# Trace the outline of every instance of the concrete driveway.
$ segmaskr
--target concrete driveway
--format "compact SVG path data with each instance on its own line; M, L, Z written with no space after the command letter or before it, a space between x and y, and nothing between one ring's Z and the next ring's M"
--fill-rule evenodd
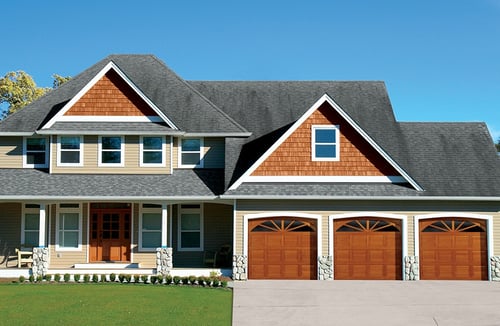
M306 281L247 281L234 283L233 304L233 325L376 325L430 325L435 326L454 325L500 325L500 282L440 281Z

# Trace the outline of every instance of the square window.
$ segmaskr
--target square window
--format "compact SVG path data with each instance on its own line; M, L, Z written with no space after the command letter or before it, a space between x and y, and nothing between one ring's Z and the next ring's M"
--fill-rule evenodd
M78 136L60 136L58 146L58 165L68 165L73 166L82 164L82 156L83 152L82 147L82 137Z
M203 161L202 157L203 149L203 139L199 138L185 138L181 140L180 153L180 163L181 167L185 167L198 168L203 167Z
M164 137L160 136L143 136L141 144L141 165L152 166L165 166L165 142Z
M115 166L123 166L124 158L124 152L123 145L124 147L123 137L119 136L101 136L99 143L99 165L106 166L106 165Z
M40 137L32 137L30 138L25 138L24 143L24 154L23 163L24 167L40 168L48 166L48 152L47 139Z

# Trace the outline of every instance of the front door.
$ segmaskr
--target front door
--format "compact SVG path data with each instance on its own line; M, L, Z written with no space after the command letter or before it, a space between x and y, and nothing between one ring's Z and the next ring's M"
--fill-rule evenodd
M91 208L90 213L90 262L107 261L130 261L131 208Z

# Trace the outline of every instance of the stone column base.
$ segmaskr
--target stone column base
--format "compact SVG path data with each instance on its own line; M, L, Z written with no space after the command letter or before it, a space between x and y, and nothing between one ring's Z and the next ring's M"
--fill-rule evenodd
M33 254L32 273L35 278L39 276L43 276L47 274L49 265L49 249L46 247L34 247L33 250Z
M157 248L156 251L156 258L157 274L166 275L170 275L170 272L173 267L173 259L172 248Z
M233 280L247 280L248 278L247 267L248 269L248 260L247 256L241 255L233 255Z
M405 256L404 259L405 266L404 267L405 274L404 276L404 280L411 281L419 280L419 261L418 256Z
M493 281L500 281L500 256L491 256L490 259L491 279Z
M331 256L319 256L318 259L318 279L321 280L333 280L333 257Z

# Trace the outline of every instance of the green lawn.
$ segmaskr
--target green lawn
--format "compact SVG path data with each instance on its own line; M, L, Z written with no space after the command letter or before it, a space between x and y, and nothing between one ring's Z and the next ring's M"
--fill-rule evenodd
M173 286L106 284L0 284L0 325L161 325L231 325L232 303L232 293L231 289L213 288L202 288L183 286Z

